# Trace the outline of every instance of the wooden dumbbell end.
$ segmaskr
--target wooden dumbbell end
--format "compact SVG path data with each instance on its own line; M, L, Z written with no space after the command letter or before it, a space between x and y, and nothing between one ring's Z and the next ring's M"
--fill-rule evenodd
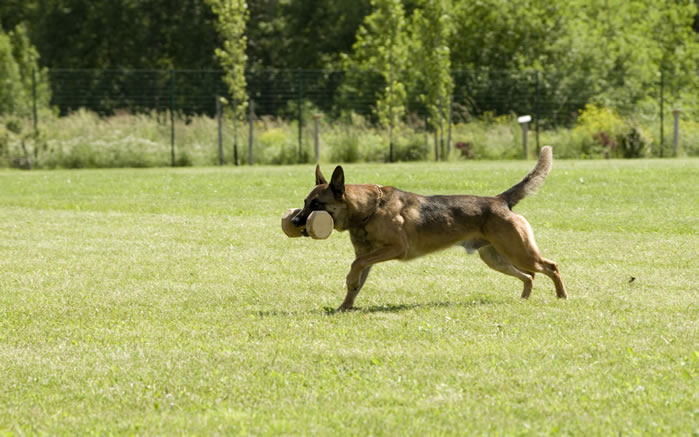
M332 232L334 226L334 222L331 215L325 211L314 211L308 217L306 225L306 229L309 235L314 239L325 239L329 237Z
M281 219L282 229L287 236L291 238L301 237L304 227L299 227L292 224L291 220L302 210L298 208L290 208L283 214Z

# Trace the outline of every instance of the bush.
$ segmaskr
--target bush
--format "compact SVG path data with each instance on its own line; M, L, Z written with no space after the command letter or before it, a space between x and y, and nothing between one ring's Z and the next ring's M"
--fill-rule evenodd
M638 128L632 127L629 131L619 137L619 143L621 147L621 153L624 158L639 158L643 156L648 145L647 139L642 134Z
M339 137L333 144L331 149L330 160L334 162L339 162L352 163L360 161L360 154L359 149L360 145L359 138L352 129L348 129L347 134Z
M267 164L291 164L299 161L298 152L298 140L295 136L291 135L291 129L284 129L279 125L275 124L262 132L258 137L259 151L259 155L255 161Z
M485 120L474 120L468 123L455 124L452 129L453 144L461 143L470 145L467 159L509 159L521 157L521 138L517 133L520 128L510 117L493 117L491 113ZM453 155L464 157L462 152L457 152Z
M350 113L341 118L348 121L338 121L329 128L327 133L321 134L330 149L329 160L335 162L383 162L387 161L389 150L388 143L383 132L374 128L361 116L355 113Z
M588 104L581 113L576 126L573 131L580 145L579 152L572 157L594 158L598 157L611 158L639 158L649 154L653 141L651 135L633 118L622 119L615 110Z
M394 157L395 161L417 161L426 160L428 156L428 150L425 144L424 138L417 134L409 134L408 138L400 138L400 139L395 146L394 151Z
M680 153L684 153L688 156L699 156L699 121L688 119L681 120L680 145Z
M617 141L623 134L627 126L614 109L597 106L593 104L587 104L578 117L577 126L572 130L579 136L581 144L580 151L583 158L591 158L600 157L609 158L615 155L617 146Z

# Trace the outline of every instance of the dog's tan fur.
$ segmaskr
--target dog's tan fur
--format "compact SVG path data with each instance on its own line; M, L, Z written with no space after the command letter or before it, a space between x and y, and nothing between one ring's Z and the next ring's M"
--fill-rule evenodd
M466 195L444 196L424 196L389 187L369 184L356 185L345 184L343 167L337 166L329 183L316 166L316 185L305 200L304 208L292 221L297 225L302 225L313 210L325 210L333 217L336 231L349 230L356 257L347 276L347 295L338 310L350 310L374 263L392 260L408 260L459 244L470 252L477 251L484 262L493 269L521 280L524 285L521 298L529 298L536 272L542 272L553 280L558 298L568 298L556 263L541 256L529 224L523 217L513 212L512 207L527 195L536 191L550 171L552 163L551 147L543 147L535 168L521 181L496 197L486 197Z

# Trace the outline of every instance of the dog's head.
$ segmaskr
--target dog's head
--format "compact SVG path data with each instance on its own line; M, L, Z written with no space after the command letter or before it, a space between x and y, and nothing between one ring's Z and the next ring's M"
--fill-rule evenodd
M315 171L315 186L311 191L304 201L304 208L291 221L294 226L304 226L310 213L314 211L326 211L332 216L336 230L344 230L347 213L347 207L344 200L345 190L344 173L341 166L337 166L332 175L330 182L328 183L321 171L318 164Z

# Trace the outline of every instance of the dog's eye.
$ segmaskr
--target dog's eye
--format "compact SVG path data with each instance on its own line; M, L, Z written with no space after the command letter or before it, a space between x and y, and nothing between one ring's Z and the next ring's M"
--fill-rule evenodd
M318 201L317 200L313 200L310 205L311 209L320 209L322 208L322 204Z

